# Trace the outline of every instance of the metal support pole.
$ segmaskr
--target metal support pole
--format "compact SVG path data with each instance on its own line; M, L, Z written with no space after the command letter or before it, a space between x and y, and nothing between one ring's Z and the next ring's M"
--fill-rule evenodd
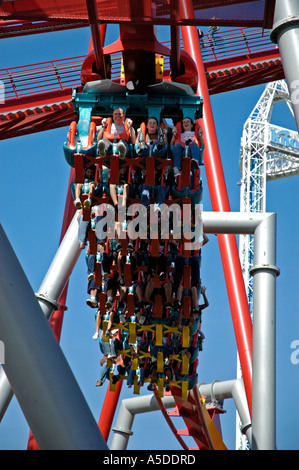
M0 326L1 338L5 347L5 363L3 367L29 425L40 449L55 450L63 449L68 450L100 450L108 449L93 416L43 313L36 300L34 293L1 226L0 229L0 297L1 301L0 318Z
M218 241L233 323L238 349L248 404L251 412L252 370L252 325L248 303L235 235L219 234ZM184 48L191 56L195 62L198 70L198 94L203 97L203 124L205 143L205 169L213 211L229 212L230 208L217 137L206 77L197 30L195 26L181 26ZM186 0L182 5L182 18L194 18L193 4L191 0Z
M48 321L54 310L59 309L58 301L67 283L71 273L80 255L80 251L78 245L78 228L77 215L75 214L71 223L63 239L40 287L36 295L39 305ZM5 371L1 367L0 374L0 421L1 421L10 402L13 396L13 393L5 375ZM24 301L18 295L18 301L24 305Z
M180 32L179 27L175 24L170 26L171 36L171 56L170 60L171 68L171 76L173 81L175 81L177 76L180 74ZM178 0L171 0L171 19L175 21L179 18L179 4Z
M204 384L200 384L199 387L200 394L205 397L206 401L208 402L214 398L218 401L224 400L229 398L233 398L235 405L239 415L242 426L241 430L246 436L248 440L250 447L252 440L252 433L251 420L246 397L243 380L241 379L234 380L220 382L216 381L208 385Z
M275 347L276 335L275 331L276 325L276 277L279 273L276 263L276 214L258 213L229 213L223 214L203 213L202 217L205 233L233 233L254 234L254 264L251 271L253 278L253 344L252 427L252 445L254 449L265 450L276 450L276 362Z
M107 78L105 66L105 62L103 54L103 42L101 39L100 29L98 23L98 19L97 4L95 0L86 0L86 3L88 14L91 31L92 42L93 46L95 61L96 71L104 77L102 78Z
M77 213L76 213L62 241L39 289L36 295L46 318L49 319L54 310L59 309L58 301L67 283L79 257L81 252L78 245L78 228Z
M276 397L275 391L276 387L276 352L276 332L275 328L276 322L276 276L280 273L276 265L276 216L272 215L260 223L255 230L254 249L254 265L251 271L253 278L253 351L253 398L252 416L253 428L253 449L260 450L275 450L276 436L276 421L275 417Z
M273 28L270 36L272 41L278 45L286 80L290 94L296 122L297 128L299 132L299 63L298 59L299 53L299 2L292 0L276 0L273 24Z

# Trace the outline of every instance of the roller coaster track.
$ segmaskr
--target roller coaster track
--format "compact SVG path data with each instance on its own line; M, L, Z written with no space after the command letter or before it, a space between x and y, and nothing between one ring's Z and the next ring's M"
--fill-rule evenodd
M173 411L167 412L163 404L162 400L159 396L156 389L154 393L158 404L165 419L171 430L183 449L188 450L226 450L226 446L224 444L221 436L209 414L205 406L204 401L201 397L197 386L194 386L193 389L188 392L188 400L182 400L180 390L172 386L171 391L176 403L176 407ZM183 430L178 430L169 416L179 416L183 419L187 427ZM192 437L195 442L197 447L194 449L189 448L181 436L181 435Z
M2 140L61 127L68 126L75 117L71 100L73 88L80 88L80 72L85 56L75 57L4 69L0 69L0 79L4 86L4 96L0 96L0 140ZM203 58L210 95L225 92L284 78L279 51L269 38L269 34L260 29L244 28L225 31L213 37L206 35L201 40ZM111 57L112 65L112 79L119 79L121 72L121 53L116 53ZM163 79L170 79L169 57L165 57L163 67ZM163 44L169 47L169 42Z

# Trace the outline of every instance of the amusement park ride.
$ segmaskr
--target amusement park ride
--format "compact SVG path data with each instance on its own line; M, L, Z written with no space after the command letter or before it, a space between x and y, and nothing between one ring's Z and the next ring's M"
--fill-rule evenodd
M155 171L172 172L171 153L164 158L151 155L140 157L130 148L131 155L121 159L115 149L109 157L98 154L96 136L104 118L110 118L113 110L121 108L138 126L153 115L170 134L175 123L188 116L199 123L204 133L204 166L213 212L200 214L204 232L217 235L237 345L241 374L237 380L198 387L196 361L200 349L200 315L196 319L196 333L189 326L192 305L191 296L190 252L185 247L182 233L183 283L185 291L180 312L182 319L181 328L168 319L158 276L154 276L156 290L152 321L138 322L135 315L135 296L130 292L131 278L127 232L120 238L122 255L126 258L124 270L128 315L125 321L115 321L114 327L130 337L130 344L135 343L137 334L150 333L160 348L156 360L158 373L153 395L139 396L138 377L135 373L132 401L122 405L111 442L110 450L126 449L135 413L159 409L184 450L189 450L181 435L192 436L197 450L224 450L220 421L222 399L233 396L240 417L242 431L252 449L275 449L275 282L279 271L276 265L276 218L258 205L262 202L258 192L268 177L282 177L282 165L277 166L278 136L281 129L267 128L273 158L265 164L263 144L254 155L248 147L256 148L257 124L250 123L252 132L244 131L242 158L242 208L240 213L231 213L222 167L209 95L284 79L275 87L266 89L273 99L289 99L287 89L291 89L298 73L297 57L299 11L294 2L282 0L222 1L218 0L110 1L93 0L62 2L3 2L0 8L0 34L3 38L90 26L91 36L90 49L86 56L0 71L0 76L5 88L5 100L0 108L0 140L61 127L69 127L68 139L63 146L66 161L70 168L70 181L84 182L84 166L95 165L99 173L106 166L110 172L109 184L120 186L120 171L126 168L129 180L137 170L145 171L147 185L155 187ZM114 384L111 361L108 390L97 426L55 340L48 333L44 319L49 322L56 338L60 337L69 278L79 256L77 213L69 190L58 252L37 294L32 296L17 264L12 263L13 254L3 231L0 243L4 266L8 269L7 279L14 278L27 313L32 311L32 319L16 304L12 318L9 305L4 304L0 314L0 339L5 345L7 361L0 370L0 417L4 415L14 392L30 427L29 449L105 449L126 374ZM180 174L174 181L171 201L181 206L200 202L202 193L201 168L193 166L190 158L184 155ZM162 350L164 335L173 335L184 348L196 343L194 357L172 353L169 358L179 368L166 391L165 360ZM132 360L131 368L137 373L139 358L151 361L151 354L147 351L134 358L129 347L118 354ZM106 26L110 23L119 24L120 36L113 44L105 45ZM20 338L17 355L10 346L10 331L21 330L31 348ZM155 26L166 25L170 27L170 43L157 42ZM99 301L103 333L107 328L106 295L100 292ZM297 147L288 153L288 171L297 172ZM267 123L273 102L265 99L259 109ZM185 421L186 430L178 431L170 419L175 413ZM96 254L96 232L93 228L89 233L89 252ZM159 244L152 238L149 244L151 257L159 258ZM21 356L31 373L20 373L18 366ZM218 36L212 29L219 26L234 27ZM94 204L111 204L111 200L103 194ZM198 27L210 26L210 34L199 36ZM297 128L299 123L299 107L292 102ZM89 221L93 210L83 208L83 219ZM244 235L239 254L235 234ZM95 274L102 281L101 266L99 262ZM119 299L118 292L112 300L116 309ZM170 276L175 268L170 265L166 274ZM9 288L4 281L0 293ZM45 366L51 356L51 367ZM76 423L72 417L76 409Z

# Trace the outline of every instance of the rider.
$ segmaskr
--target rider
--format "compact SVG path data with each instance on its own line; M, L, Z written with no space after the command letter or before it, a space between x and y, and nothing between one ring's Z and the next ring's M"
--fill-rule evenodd
M119 155L121 159L128 155L129 149L129 143L135 144L136 137L134 129L132 126L133 123L131 119L126 119L125 116L124 110L120 108L115 108L111 118L106 119L105 117L102 121L102 128L99 130L97 138L98 142L98 154L102 157L108 154L114 153L113 144L116 144Z

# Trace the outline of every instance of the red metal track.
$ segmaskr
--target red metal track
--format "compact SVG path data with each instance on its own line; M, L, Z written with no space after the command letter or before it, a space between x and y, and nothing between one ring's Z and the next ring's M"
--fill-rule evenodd
M181 389L175 386L171 386L171 392L164 392L164 396L168 395L172 395L176 405L174 409L167 412L162 400L156 388L154 392L158 405L165 419L173 434L184 450L225 450L226 447L222 440L221 435L212 419L219 415L215 412L212 417L209 412L205 409L205 405L200 396L197 384L193 389L188 391L188 395L187 400L183 400L181 396ZM186 429L177 429L171 417L181 417L186 425ZM196 447L189 447L185 441L181 436L192 438L195 442Z
M80 86L80 76L81 68L85 55L72 58L46 62L0 70L0 77L5 87L5 101L0 108L0 140L70 125L71 121L77 118L73 112L71 100L72 88ZM208 87L209 95L233 90L284 78L279 51L270 40L268 36L259 29L244 29L225 31L220 34L216 44L212 44L207 34L203 39L202 55ZM112 57L112 79L117 80L120 75L121 63L121 53L114 53ZM170 69L169 56L164 62L164 79L170 79ZM162 43L168 47L170 43Z
M197 0L192 0L192 6L194 10L194 18L184 18L181 13L177 18L172 15L174 0L161 1L157 0L112 0L108 2L104 0L93 0L99 10L97 20L101 23L108 23L144 25L146 23L153 26L158 25L218 25L239 26L244 24L254 27L270 28L272 26L274 6L272 0L211 0L207 1ZM0 17L3 27L15 20L21 23L33 22L32 29L39 28L40 21L46 26L47 22L60 22L60 25L79 22L88 25L89 21L86 0L75 0L71 2L64 0L53 2L46 0L33 1L35 0L17 1L11 0L2 3L0 7ZM213 17L210 12L217 8L217 18ZM230 16L225 12L229 8ZM52 24L53 30L55 30L55 24ZM19 34L24 34L22 29ZM247 4L245 9L243 3Z

